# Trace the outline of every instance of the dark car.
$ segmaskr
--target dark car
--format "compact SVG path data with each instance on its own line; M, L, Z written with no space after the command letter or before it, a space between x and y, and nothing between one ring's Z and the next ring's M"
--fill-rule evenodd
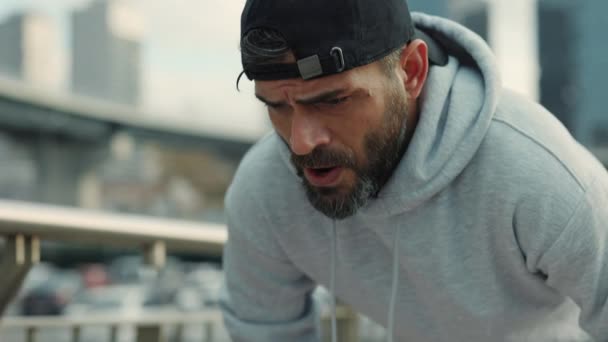
M82 286L82 281L80 275L77 271L69 270L60 270L47 266L48 270L40 271L38 276L34 273L27 280L23 290L20 305L20 310L22 315L30 316L51 315L59 315L63 314L63 310L72 297Z
M25 295L22 301L22 314L26 316L55 315L61 315L66 304L66 299L61 296L53 286L47 286L43 285L34 289Z

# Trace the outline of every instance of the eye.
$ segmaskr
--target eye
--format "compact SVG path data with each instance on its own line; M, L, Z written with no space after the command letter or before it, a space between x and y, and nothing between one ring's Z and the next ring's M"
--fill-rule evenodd
M349 98L347 95L346 97L344 97L336 98L325 101L324 100L324 104L335 106L343 103L350 99Z
M281 115L286 114L290 111L291 107L289 105L285 104L266 104L267 109L270 114L279 114Z

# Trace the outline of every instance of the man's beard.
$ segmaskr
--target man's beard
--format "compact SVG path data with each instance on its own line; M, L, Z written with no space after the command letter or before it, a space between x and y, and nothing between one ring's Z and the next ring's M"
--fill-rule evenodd
M365 164L358 163L353 151L342 151L321 147L317 148L307 155L299 156L292 153L291 160L297 171L298 175L302 180L308 199L314 208L321 212L329 218L341 220L354 215L361 208L366 205L371 198L375 198L386 183L399 163L405 150L406 132L406 119L408 115L407 95L393 84L387 95L387 109L383 116L382 125L364 136ZM355 173L355 185L346 193L341 193L339 187L335 188L316 187L310 184L304 175L303 169L327 166L332 165L344 168L343 172L349 169Z

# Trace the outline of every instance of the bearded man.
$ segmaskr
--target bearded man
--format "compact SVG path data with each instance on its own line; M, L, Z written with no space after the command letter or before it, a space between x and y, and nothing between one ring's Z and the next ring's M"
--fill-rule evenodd
M317 284L327 286L333 295L387 328L390 341L608 341L608 174L602 165L544 108L502 88L493 55L484 41L467 29L447 19L410 12L404 0L371 1L367 0L248 0L242 15L241 48L245 76L255 81L256 96L266 105L275 131L258 142L243 159L226 199L229 237L224 256L226 277L222 305L226 325L234 341L318 341L317 314L310 295ZM336 340L334 319L332 339Z

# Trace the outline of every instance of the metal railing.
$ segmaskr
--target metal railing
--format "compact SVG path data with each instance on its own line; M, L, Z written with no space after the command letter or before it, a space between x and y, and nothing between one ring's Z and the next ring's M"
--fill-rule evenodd
M0 329L24 329L24 342L37 342L39 335L44 329L63 329L69 331L69 341L77 342L81 340L85 327L109 327L109 342L118 342L119 331L120 327L135 327L135 342L154 342L163 341L168 334L163 333L163 328L169 326L174 328L171 334L171 340L178 341L183 341L185 328L191 325L197 325L203 328L203 333L200 342L210 342L215 341L218 326L222 325L222 318L219 311L210 311L197 313L181 314L144 314L137 317L127 318L119 318L109 315L97 315L89 317L47 317L19 318L11 317L3 319L0 323Z
M42 259L40 245L42 241L64 242L78 244L86 243L105 246L133 248L138 249L142 252L147 263L159 268L164 265L168 251L198 253L213 257L220 257L228 233L223 225L198 223L159 218L98 212L79 209L12 201L0 200L0 236L5 238L4 254L0 263L0 315L16 294L29 270ZM221 325L221 318L218 312L194 314L190 313L160 314L143 315L130 320L99 316L86 318L47 317L33 318L6 317L0 319L0 330L8 328L20 328L26 331L26 342L37 342L36 336L40 329L46 327L66 328L72 331L71 341L78 342L83 327L94 325L103 325L111 328L110 342L116 341L116 327L120 324L129 323L136 328L136 342L164 342L162 327L172 323L177 330L177 341L181 341L181 329L187 324L197 324L205 327L204 342L213 340L214 326ZM341 331L341 341L356 341L357 317L350 309L343 307L338 310L338 326ZM323 326L327 326L327 318L324 318Z
M40 261L40 240L56 241L76 243L90 243L118 247L141 248L148 263L157 267L163 267L166 258L167 250L205 253L220 256L228 234L221 225L201 224L165 219L128 215L122 215L88 211L72 208L63 208L46 205L7 201L0 201L0 234L6 238L5 252L0 267L0 309L2 313L9 302L15 295L30 268Z

